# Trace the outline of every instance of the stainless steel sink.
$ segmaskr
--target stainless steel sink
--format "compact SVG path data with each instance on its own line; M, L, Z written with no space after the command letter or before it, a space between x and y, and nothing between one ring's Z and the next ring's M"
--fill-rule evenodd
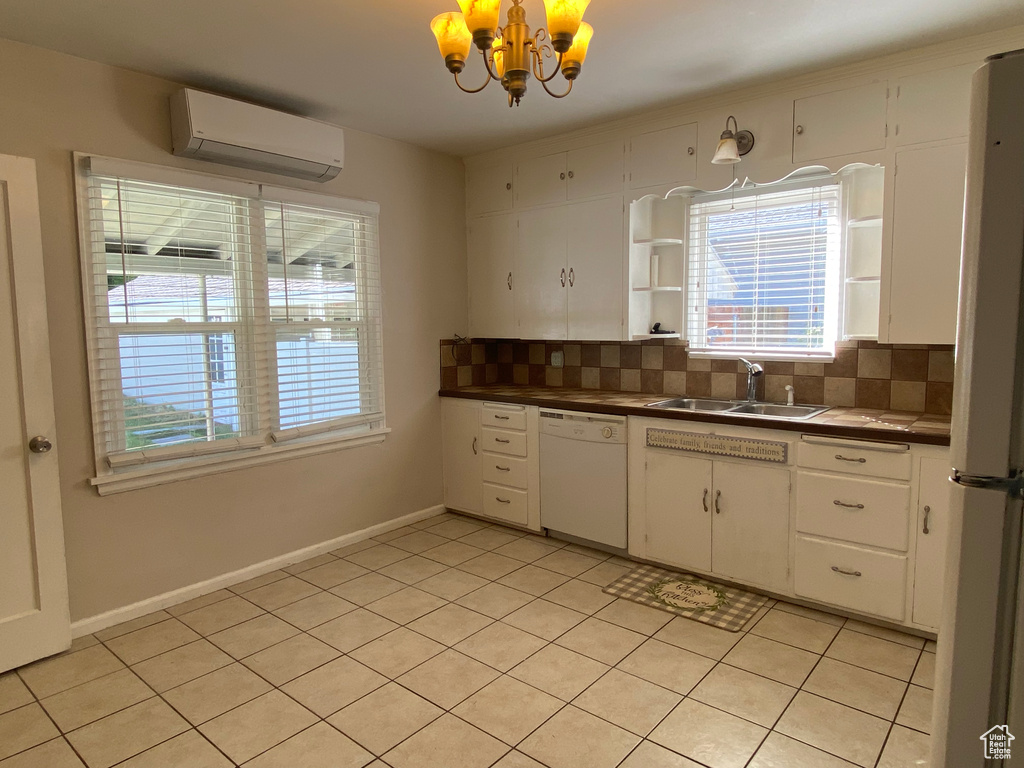
M685 410L696 411L709 411L716 412L727 411L735 407L736 402L710 399L692 398L681 397L648 404L648 407Z
M828 406L791 405L768 403L752 403L740 401L729 401L712 399L680 397L647 404L649 407L666 409L705 412L717 412L726 415L739 415L792 420L805 420L828 410Z
M799 420L806 419L828 410L826 406L792 405L765 403L743 403L730 409L729 413Z

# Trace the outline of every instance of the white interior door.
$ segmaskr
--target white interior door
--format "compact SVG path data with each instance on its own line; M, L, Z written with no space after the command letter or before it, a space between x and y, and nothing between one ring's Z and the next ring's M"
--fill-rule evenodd
M31 159L0 156L0 486L3 490L0 506L0 672L66 649L70 644L70 627L56 448L41 452L47 443L55 445L54 420L35 163ZM35 435L43 438L32 451L29 446Z

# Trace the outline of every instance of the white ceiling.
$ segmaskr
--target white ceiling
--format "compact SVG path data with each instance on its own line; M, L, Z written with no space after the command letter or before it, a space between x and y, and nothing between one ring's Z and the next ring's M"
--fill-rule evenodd
M435 14L458 7L453 0L105 0L0 0L0 36L163 77L456 155L467 155L681 101L720 88L729 88L1024 23L1024 0L615 0L593 0L585 17L596 28L588 60L572 94L562 101L549 98L533 80L520 108L508 109L504 92L495 83L479 95L458 92L443 64L427 24ZM530 24L544 25L542 0L524 0ZM469 88L484 81L480 60L471 57L465 79Z

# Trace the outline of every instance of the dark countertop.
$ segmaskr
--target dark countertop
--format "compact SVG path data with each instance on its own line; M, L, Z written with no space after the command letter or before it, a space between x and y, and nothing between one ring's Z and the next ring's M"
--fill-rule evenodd
M492 401L617 415L638 416L781 430L837 437L895 441L948 446L950 442L950 416L837 407L806 420L767 419L762 417L648 408L646 404L678 396L568 388L507 385L485 385L440 390L439 396Z

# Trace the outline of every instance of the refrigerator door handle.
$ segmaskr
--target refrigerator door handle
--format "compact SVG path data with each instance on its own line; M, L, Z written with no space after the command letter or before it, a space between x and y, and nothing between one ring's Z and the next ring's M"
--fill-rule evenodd
M1024 498L1024 473L1018 469L1009 477L1001 477L974 475L963 473L954 468L950 478L951 482L967 487L988 490L1002 491L1014 498Z

